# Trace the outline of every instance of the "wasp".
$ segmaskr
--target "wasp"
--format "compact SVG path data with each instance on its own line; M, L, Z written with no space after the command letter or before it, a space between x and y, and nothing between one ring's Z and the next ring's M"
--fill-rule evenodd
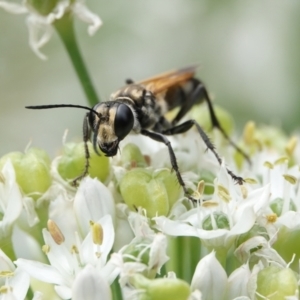
M189 194L179 169L174 151L170 142L166 137L186 132L193 127L195 127L208 149L212 151L220 165L222 161L214 146L207 135L198 123L193 119L178 123L194 105L202 103L204 100L207 104L213 128L217 128L229 142L248 159L247 155L230 139L222 128L219 121L216 116L212 103L206 88L200 80L195 78L196 66L190 66L184 68L164 73L159 75L136 83L131 80L126 80L126 85L117 91L112 93L108 101L99 103L92 108L86 106L67 104L27 106L28 109L44 109L68 107L79 108L87 110L83 123L83 138L84 142L86 163L83 173L75 181L85 176L88 172L90 155L87 143L91 139L96 154L100 155L99 149L107 156L111 157L116 155L118 151L120 142L131 132L144 135L158 142L165 144L168 149L172 168L175 172L179 183L182 187L186 196L190 199L194 200ZM170 121L165 118L165 113L179 106L178 114ZM235 182L239 184L243 183L243 178L234 174L231 170L226 169Z

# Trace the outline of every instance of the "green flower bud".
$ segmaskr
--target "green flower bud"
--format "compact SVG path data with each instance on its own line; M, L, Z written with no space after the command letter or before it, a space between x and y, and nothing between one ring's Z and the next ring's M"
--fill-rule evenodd
M286 296L290 296L295 295L296 290L298 289L297 280L296 276L292 270L288 268L283 269L276 266L270 266L258 272L257 281L257 288L256 292L259 294L256 294L257 299L266 299L272 295L270 299L274 300L278 300L285 299Z
M38 13L45 16L52 12L56 6L59 0L27 0L28 4L34 8Z
M45 151L37 148L30 148L26 153L16 152L9 153L0 159L0 168L1 170L7 160L10 159L14 167L16 175L16 180L25 195L31 196L35 200L39 198L50 187L52 179L50 173L50 159Z
M210 115L206 106L201 105L197 105L192 109L190 114L192 119L195 119L205 131L210 131L212 127L212 123L211 120ZM222 128L223 128L227 135L230 135L233 131L234 127L234 123L233 119L229 113L223 108L217 105L214 105L214 109L217 117L220 122Z
M155 170L154 177L156 180L161 180L164 185L165 186L168 197L170 209L172 207L174 203L178 200L182 191L181 192L181 187L178 182L176 175L168 169L161 169L156 171Z
M282 212L284 200L281 198L277 198L271 202L270 207L274 213L278 216L280 216ZM296 211L296 209L295 205L293 201L290 201L289 208L290 211Z
M213 215L213 219L214 217L217 227L217 229L228 229L230 228L229 223L227 216L227 215L222 212L214 212ZM202 225L204 230L211 230L215 229L213 226L211 218L211 215L208 215L204 220Z
M277 239L275 243L274 242L273 247L280 255L285 261L290 261L293 257L294 254L295 256L291 265L291 267L293 267L298 268L298 264L300 257L300 249L299 245L300 235L300 231L299 229L295 230L291 230L286 227L282 226L284 227L281 227L277 235Z
M84 169L86 161L85 157L84 146L84 142L80 143L68 143L64 145L62 157L60 158L58 166L58 171L60 175L63 179L72 181L77 177L81 175ZM94 150L91 144L92 143L88 143L89 153L90 151L90 157L89 162L90 166L88 172L91 178L97 178L101 181L104 182L107 178L109 174L110 170L109 158L103 155L99 156Z
M135 288L143 290L140 299L143 300L184 300L188 299L191 293L189 284L181 279L173 278L161 278L150 280L136 273L132 278L131 283Z
M167 215L170 208L180 195L180 186L172 173L167 170L161 170L157 172L153 172L149 170L141 169L137 168L130 171L123 177L120 183L120 190L125 202L132 210L136 210L137 207L141 207L147 210L147 216L151 218L157 215Z
M129 143L122 149L121 154L121 162L124 167L128 169L129 169L137 167L144 168L142 167L147 167L147 163L138 146L134 145L136 144Z

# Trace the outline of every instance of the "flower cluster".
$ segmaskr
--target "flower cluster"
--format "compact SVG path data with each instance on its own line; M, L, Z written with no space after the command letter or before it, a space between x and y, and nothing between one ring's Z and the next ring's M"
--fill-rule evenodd
M63 154L51 162L44 151L34 148L28 149L25 154L13 152L0 159L1 242L11 246L2 247L1 255L2 293L11 295L17 299L24 299L30 286L33 299L40 299L46 288L41 283L51 284L61 299L81 299L86 296L92 299L112 299L112 294L118 299L283 299L298 299L298 262L300 255L297 239L299 232L299 175L298 157L299 149L295 136L289 139L273 128L256 129L252 122L245 126L241 147L250 154L252 166L229 146L219 148L231 163L236 163L246 182L241 186L235 184L228 173L225 165L220 166L205 152L196 131L172 139L184 179L199 201L194 203L184 197L174 174L170 172L168 156L163 146L134 135L123 142L121 152L109 162L105 156L91 158L91 169L96 167L101 171L82 180L77 189L70 184L84 164L83 144L65 144ZM187 147L180 140L195 141ZM221 145L220 136L216 135L216 142ZM35 278L36 284L30 284L30 278Z

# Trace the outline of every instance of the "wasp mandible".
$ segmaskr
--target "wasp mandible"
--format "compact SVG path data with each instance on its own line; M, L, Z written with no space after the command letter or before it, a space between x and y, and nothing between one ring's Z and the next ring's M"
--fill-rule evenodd
M141 134L161 143L165 144L168 149L172 167L176 174L179 183L182 187L186 196L190 199L194 200L189 194L180 172L174 151L170 142L166 136L174 135L186 132L194 126L209 150L212 151L220 165L222 160L207 135L201 127L196 121L191 119L179 124L179 122L194 105L204 101L207 103L212 124L212 126L218 129L229 142L248 159L248 157L228 136L222 128L219 121L216 116L214 109L206 88L200 80L195 78L196 66L190 66L181 69L168 72L159 75L136 83L131 80L126 81L127 84L111 95L109 101L98 103L92 108L86 106L67 104L27 106L28 109L44 109L68 107L81 108L89 111L84 118L83 127L83 137L85 148L86 163L82 175L75 179L75 181L80 179L88 173L90 155L87 143L91 138L95 152L100 155L98 148L107 156L115 156L119 148L119 143L131 132ZM179 111L172 121L168 121L165 117L165 113L179 106ZM231 177L239 184L243 183L243 178L234 174L231 170L227 169Z

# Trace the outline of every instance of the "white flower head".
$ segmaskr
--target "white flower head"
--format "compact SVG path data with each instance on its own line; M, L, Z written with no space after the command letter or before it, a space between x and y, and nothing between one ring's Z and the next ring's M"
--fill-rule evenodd
M0 249L0 278L1 294L5 294L7 298L4 299L25 299L30 283L30 277L25 271L15 267L13 263L5 253ZM3 299L2 296L0 298Z
M266 186L249 192L245 199L242 193L240 185L235 185L232 179L228 174L225 166L222 166L218 177L215 181L215 191L211 200L202 202L203 204L186 212L175 218L170 218L163 216L152 218L155 220L157 228L167 235L176 236L192 236L199 237L207 247L211 248L222 247L231 247L235 237L251 229L261 211L268 203L270 186Z
M91 276L92 280L95 281L95 276L99 276L98 282L102 282L104 287L113 281L118 274L111 264L107 264L107 258L112 248L114 239L114 230L111 216L106 215L93 224L99 224L102 229L102 240L96 241L91 231L81 243L79 236L75 232L76 238L76 242L70 250L65 243L61 232L50 232L44 228L43 232L44 240L46 245L42 248L47 255L50 265L24 259L19 259L15 262L17 266L25 270L31 276L45 282L51 283L55 285L55 289L59 296L65 299L71 298L73 289L78 289L82 291L82 282L86 280L86 276ZM104 276L108 283L103 283L103 277ZM85 266L90 266L82 273ZM78 280L77 276L81 277Z
M44 59L48 58L39 49L46 44L50 39L53 33L53 29L51 25L57 20L61 19L65 14L70 13L76 16L81 20L89 24L88 31L89 35L93 35L102 24L101 18L90 11L85 5L84 0L77 0L73 1L67 0L57 0L54 8L50 11L46 12L46 14L41 12L36 9L26 0L19 4L10 2L5 0L0 0L0 7L13 14L27 14L27 20L26 20L29 31L29 42L30 46L34 52L39 58ZM43 0L47 2L52 0Z

